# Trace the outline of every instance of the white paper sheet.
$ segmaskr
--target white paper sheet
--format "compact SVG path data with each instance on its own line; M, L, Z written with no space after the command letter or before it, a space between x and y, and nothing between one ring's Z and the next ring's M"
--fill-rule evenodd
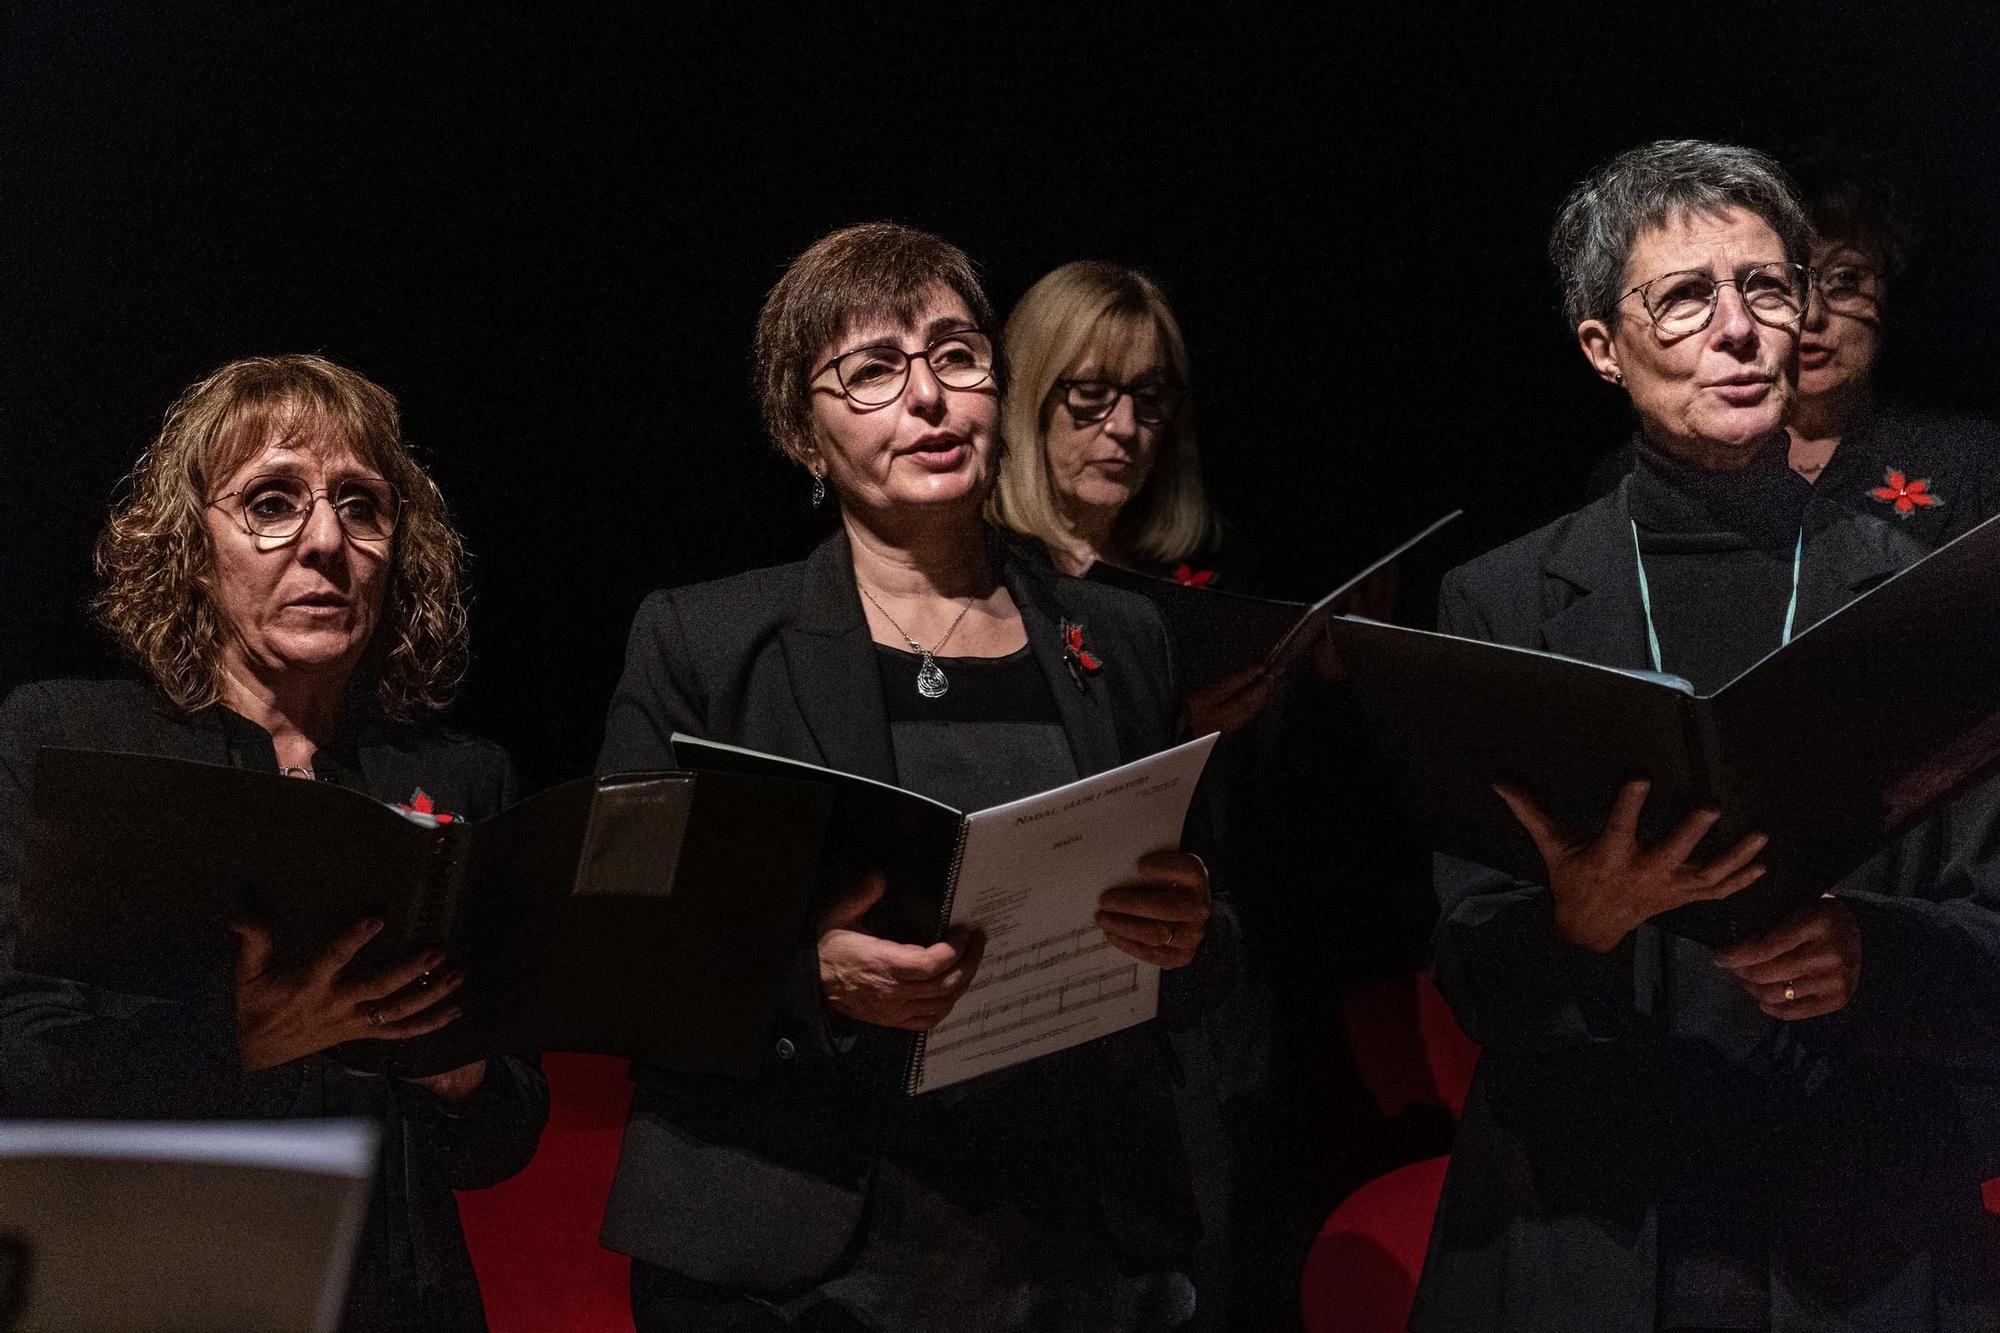
M926 1091L1046 1055L1145 1021L1157 1013L1160 970L1112 947L1093 920L1102 890L1134 881L1139 858L1152 851L1177 849L1190 800L1216 737L1210 735L1053 791L970 815L950 923L978 928L987 938L979 971L946 1020L928 1034L911 1091Z

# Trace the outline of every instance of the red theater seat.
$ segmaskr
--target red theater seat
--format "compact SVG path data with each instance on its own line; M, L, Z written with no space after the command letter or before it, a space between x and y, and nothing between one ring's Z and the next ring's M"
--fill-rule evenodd
M1335 1209L1320 1232L1308 1256L1300 1284L1301 1312L1306 1333L1405 1333L1448 1160L1440 1157L1404 1166L1364 1185Z
M1443 1105L1456 1117L1461 1111L1478 1056L1478 1047L1463 1035L1448 1005L1427 972L1385 978L1362 987L1342 1002L1342 1016L1353 1058L1364 1085L1384 1115L1394 1115L1416 1105Z
M535 1159L519 1176L490 1189L459 1194L459 1209L493 1333L632 1333L628 1288L629 1260L598 1246L597 1237L618 1154L622 1131L632 1092L625 1061L592 1056L551 1054L542 1063L550 1085L551 1113Z

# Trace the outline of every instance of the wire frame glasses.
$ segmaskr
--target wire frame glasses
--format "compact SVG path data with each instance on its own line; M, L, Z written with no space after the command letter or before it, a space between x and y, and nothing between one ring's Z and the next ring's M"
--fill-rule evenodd
M994 354L990 337L974 328L948 332L932 340L920 353L912 354L893 344L871 345L846 351L829 361L821 370L832 369L844 395L856 405L871 407L884 406L899 399L907 385L912 358L922 357L941 386L953 389L972 389L991 379Z
M1656 329L1664 336L1679 337L1703 331L1713 318L1723 286L1736 286L1748 313L1759 322L1774 328L1796 329L1803 319L1810 290L1811 271L1799 265L1780 261L1749 266L1736 278L1719 279L1702 270L1673 271L1629 289L1620 300L1638 295Z
M326 489L312 489L304 479L282 473L253 477L240 488L216 498L212 506L236 499L235 511L248 534L285 541L301 533L318 501L323 497L331 504L342 530L352 539L371 542L386 540L394 533L400 516L401 498L394 485L381 478L363 477L347 478Z

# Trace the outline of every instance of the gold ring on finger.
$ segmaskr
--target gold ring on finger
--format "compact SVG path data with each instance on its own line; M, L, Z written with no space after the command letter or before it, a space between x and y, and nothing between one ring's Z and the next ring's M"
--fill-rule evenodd
M1784 986L1783 995L1784 1000L1788 1002L1795 1001L1797 997L1794 984L1788 981Z
M1177 925L1174 923L1167 923L1165 945L1170 948L1175 946L1177 931Z
M379 1003L370 1003L366 1008L366 1015L369 1022L372 1026L379 1028L385 1026L385 1021Z

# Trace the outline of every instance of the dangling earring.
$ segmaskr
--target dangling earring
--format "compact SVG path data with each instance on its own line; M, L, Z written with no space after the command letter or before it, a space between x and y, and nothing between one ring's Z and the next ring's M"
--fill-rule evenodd
M820 508L826 497L826 487L823 475L816 471L813 474L813 486L811 494L811 507L816 510Z

